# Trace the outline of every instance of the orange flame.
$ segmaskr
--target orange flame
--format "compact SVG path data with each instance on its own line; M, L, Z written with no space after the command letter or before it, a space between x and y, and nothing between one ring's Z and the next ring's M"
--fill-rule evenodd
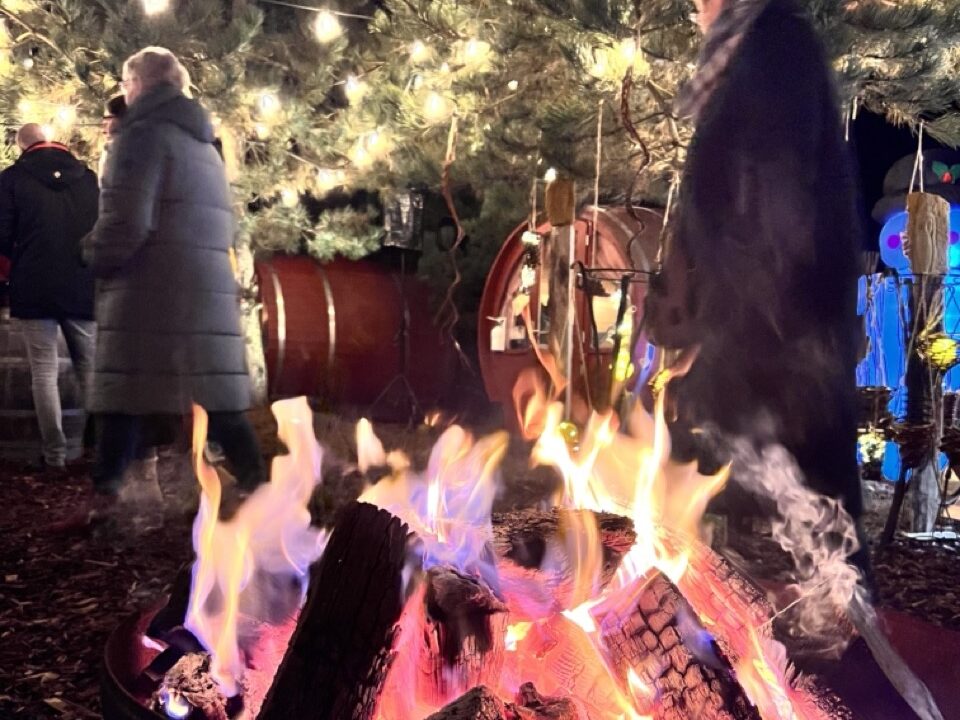
M211 673L228 697L237 694L244 669L238 638L238 627L243 615L258 620L269 611L251 583L255 573L299 578L305 595L307 568L321 554L327 534L310 526L310 515L307 505L315 486L319 483L322 455L313 432L312 415L305 398L276 402L272 407L279 426L279 436L289 449L289 454L274 458L270 482L257 488L230 520L220 520L219 515L223 489L217 471L202 458L207 429L207 414L195 405L193 443L196 474L201 487L200 505L193 531L195 554L190 600L185 625L211 654Z

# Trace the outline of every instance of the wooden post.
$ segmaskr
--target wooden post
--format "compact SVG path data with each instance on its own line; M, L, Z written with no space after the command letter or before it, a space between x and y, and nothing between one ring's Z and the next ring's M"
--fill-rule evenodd
M550 321L549 348L557 362L561 373L566 379L565 400L565 417L570 418L572 406L573 353L574 343L575 292L574 277L571 268L576 256L575 237L575 185L572 180L560 179L547 184L545 199L547 217L552 227L550 237L551 251L549 255L552 263L549 269L551 289L548 307L548 316Z
M936 436L933 446L938 448L942 427L942 378L939 372L919 356L916 349L920 334L926 331L943 331L943 278L947 270L946 252L949 238L949 203L941 197L926 193L911 193L907 199L908 220L906 241L904 247L914 277L910 289L910 322L906 345L908 352L906 363L905 383L907 390L907 422L911 424L933 423ZM911 529L915 532L928 532L933 529L939 508L940 492L936 452L932 452L930 458L912 470L911 480L914 515Z

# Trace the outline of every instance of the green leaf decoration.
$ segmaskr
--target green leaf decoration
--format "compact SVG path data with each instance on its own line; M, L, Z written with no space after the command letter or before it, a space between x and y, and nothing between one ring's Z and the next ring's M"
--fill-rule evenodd
M960 177L960 164L955 164L951 166L950 171L954 185Z
M950 167L946 164L942 162L936 161L932 163L932 167L933 171L937 176L939 178L943 177L945 174L950 172Z

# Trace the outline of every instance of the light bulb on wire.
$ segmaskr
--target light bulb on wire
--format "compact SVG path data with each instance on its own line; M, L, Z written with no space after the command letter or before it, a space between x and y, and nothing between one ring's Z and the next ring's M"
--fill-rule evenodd
M321 10L317 15L314 21L313 28L317 40L322 43L329 43L337 39L342 33L342 27L339 20L335 14L328 10Z
M281 106L280 101L275 93L268 91L264 91L260 93L257 101L257 105L259 113L263 118L268 119L275 117L278 113Z
M34 67L34 61L31 57L27 57L22 62L23 69L30 70Z
M169 7L169 0L142 0L144 12L148 15L154 15L166 11Z
M262 123L257 123L254 127L254 133L257 138L262 141L268 139L270 135L270 130L268 126Z
M295 207L299 201L299 196L296 190L290 187L283 187L280 191L280 199L283 206L289 208Z
M355 103L361 100L366 93L367 89L367 84L353 75L346 79L344 86L344 91L347 98L351 103Z
M544 177L544 181L547 183L551 183L555 182L558 178L558 172L555 168L551 167L545 172Z
M484 41L475 39L471 39L464 45L463 52L463 59L466 64L471 65L477 65L486 61L489 56L491 49L490 44Z
M429 121L434 122L440 122L448 118L453 112L453 107L451 102L437 92L431 92L426 97L423 110L425 118Z
M409 57L412 62L417 63L423 63L429 60L432 53L427 45L421 41L417 40L411 44L409 51Z
M48 124L41 125L41 132L45 140L49 141L53 141L56 137L56 130L52 125Z
M76 121L76 111L74 107L69 105L63 105L57 109L55 117L56 123L61 126L70 126Z

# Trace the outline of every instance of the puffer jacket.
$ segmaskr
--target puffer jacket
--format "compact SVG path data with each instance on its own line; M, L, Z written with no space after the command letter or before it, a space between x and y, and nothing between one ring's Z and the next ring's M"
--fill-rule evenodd
M89 320L93 318L94 283L92 273L81 264L80 241L93 227L97 217L98 197L97 176L59 143L42 142L27 148L19 160L0 174L0 254L11 258L10 283L10 310L13 317L27 319L74 319Z
M159 85L135 101L124 118L118 138L113 141L102 184L99 221L85 242L85 254L97 277L96 309L99 331L90 409L95 412L139 414L188 412L193 402L210 411L240 411L249 408L251 391L239 314L238 287L228 258L234 235L235 222L223 163L213 145L214 133L207 114L199 104L170 85Z

